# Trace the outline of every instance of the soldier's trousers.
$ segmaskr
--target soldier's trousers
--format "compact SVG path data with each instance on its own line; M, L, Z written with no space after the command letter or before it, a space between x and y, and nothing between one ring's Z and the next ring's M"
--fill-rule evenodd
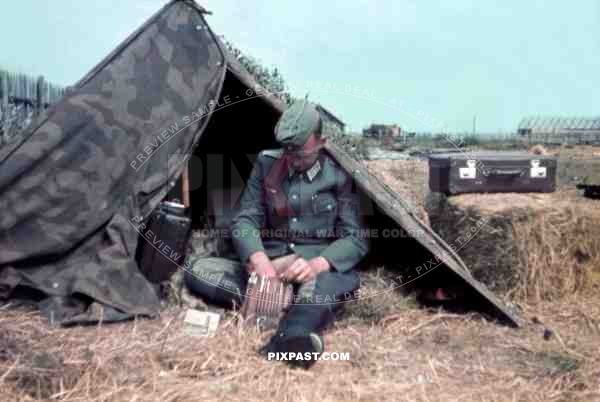
M354 300L355 292L361 286L357 272L351 271L346 273L334 272L322 272L315 279L296 287L295 303L290 307L285 317L281 320L279 330L289 334L304 334L310 332L319 332L332 323L338 313L347 301ZM243 301L243 296L245 292L248 278L245 268L238 261L217 257L198 258L185 273L184 278L186 286L195 294L201 297L207 302L227 308L240 307Z

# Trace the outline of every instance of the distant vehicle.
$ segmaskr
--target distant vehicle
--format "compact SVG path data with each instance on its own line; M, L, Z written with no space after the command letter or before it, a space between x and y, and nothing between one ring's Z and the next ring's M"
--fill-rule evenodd
M596 199L600 199L600 174L593 174L585 177L576 185L576 188L584 190L583 195L588 198Z

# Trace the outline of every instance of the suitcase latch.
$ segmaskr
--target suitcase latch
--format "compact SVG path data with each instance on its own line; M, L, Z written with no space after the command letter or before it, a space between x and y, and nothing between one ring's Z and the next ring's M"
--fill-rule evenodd
M540 166L540 161L538 160L531 160L530 175L531 178L546 178L547 176L547 168L545 167Z
M467 160L466 165L467 163L467 167L463 167L459 168L459 175L460 179L475 179L476 177L476 161L474 160Z

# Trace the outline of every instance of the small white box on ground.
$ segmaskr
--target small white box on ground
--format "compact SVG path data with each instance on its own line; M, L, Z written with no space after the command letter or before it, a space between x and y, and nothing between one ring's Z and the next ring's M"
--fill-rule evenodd
M194 336L198 336L211 337L215 335L220 319L220 314L212 312L199 311L192 309L188 309L184 319L184 333Z

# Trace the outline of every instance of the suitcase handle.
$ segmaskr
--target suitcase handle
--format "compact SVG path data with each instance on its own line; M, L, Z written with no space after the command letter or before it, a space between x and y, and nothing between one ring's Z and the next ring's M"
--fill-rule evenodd
M525 171L521 169L492 169L488 170L484 170L483 175L487 177L490 176L521 176L523 175Z

